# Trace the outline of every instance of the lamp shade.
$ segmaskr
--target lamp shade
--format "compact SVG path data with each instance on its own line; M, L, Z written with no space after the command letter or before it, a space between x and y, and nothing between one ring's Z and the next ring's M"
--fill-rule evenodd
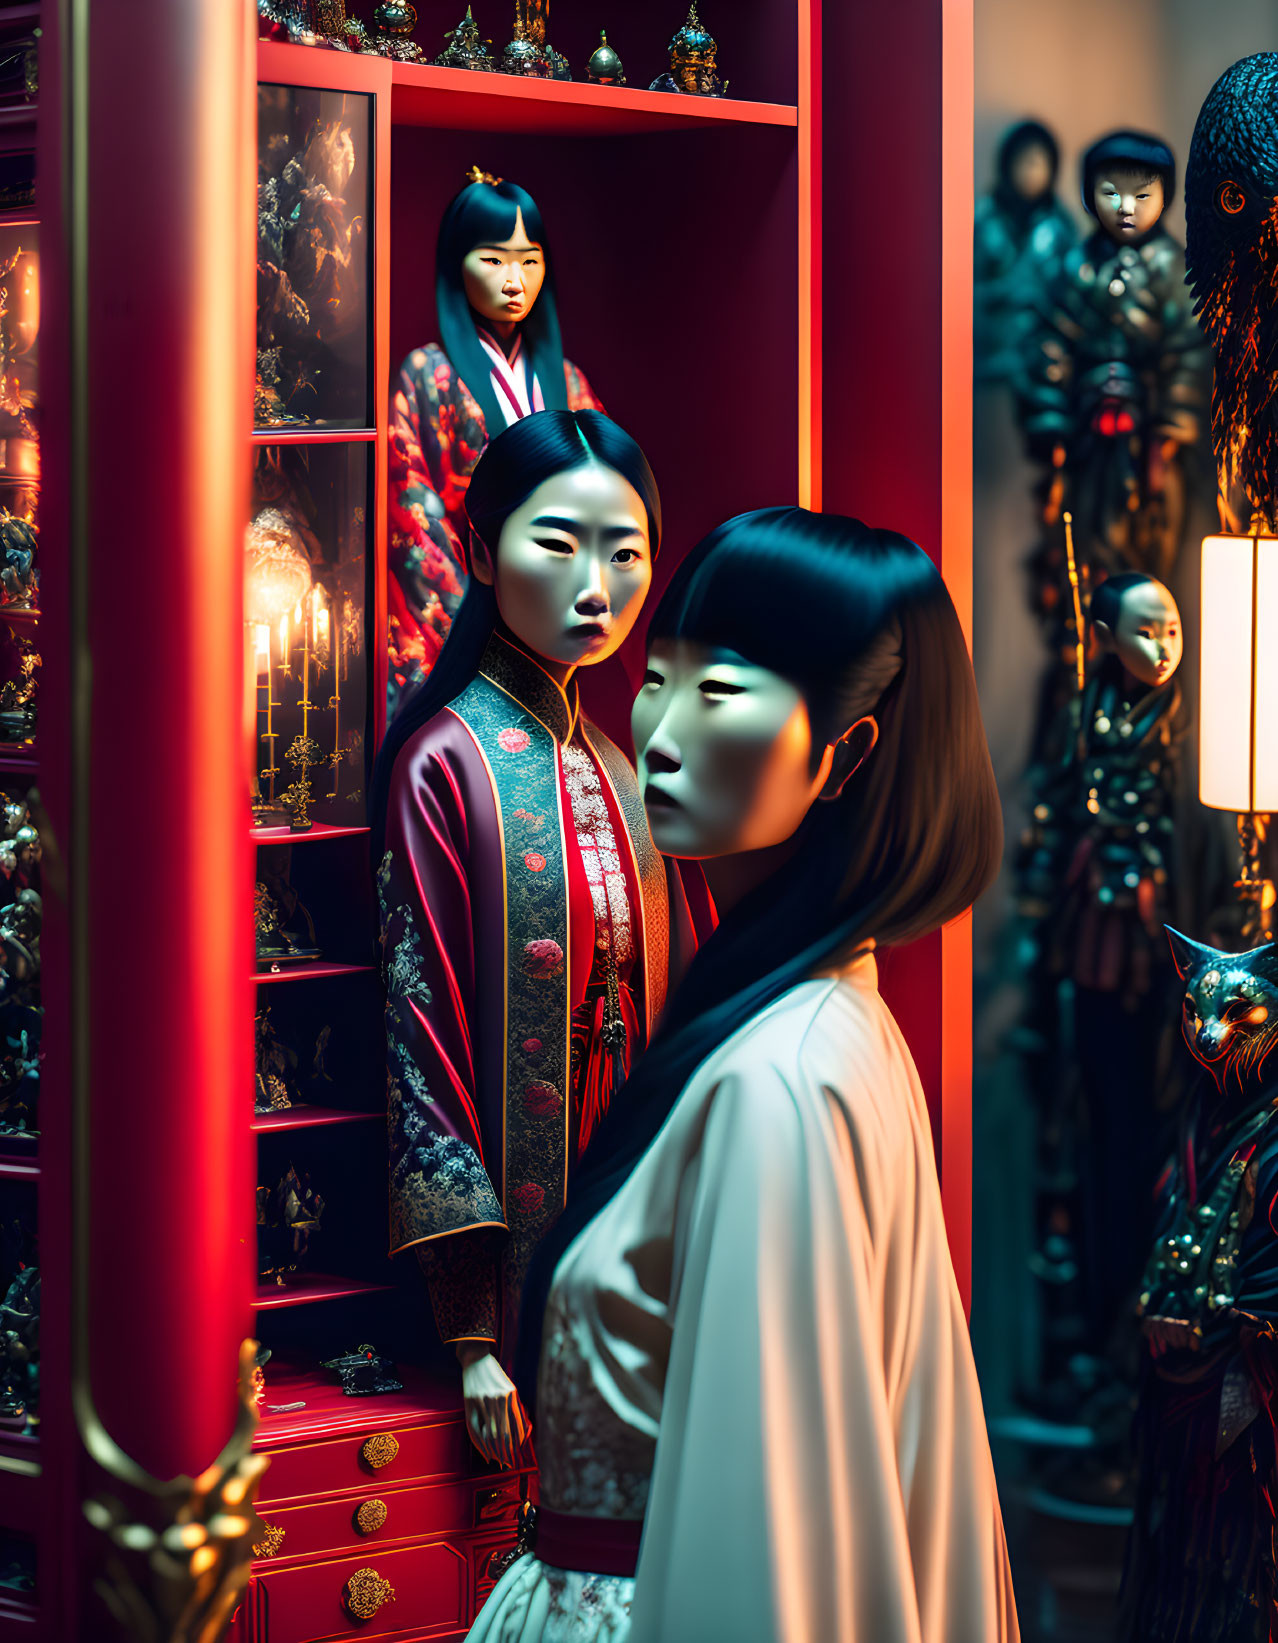
M1278 813L1278 541L1272 538L1215 536L1203 540L1202 558L1199 798L1205 805L1237 812Z

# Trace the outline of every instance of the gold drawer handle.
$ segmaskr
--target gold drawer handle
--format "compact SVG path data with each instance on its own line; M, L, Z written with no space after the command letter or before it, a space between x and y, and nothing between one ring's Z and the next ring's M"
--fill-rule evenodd
M353 1618L362 1620L373 1618L386 1601L394 1601L396 1595L391 1584L369 1566L356 1571L345 1583L345 1601L347 1609Z
M359 1506L355 1515L355 1525L359 1533L366 1535L374 1533L382 1527L387 1520L388 1509L384 1501L374 1498L363 1501Z
M264 1522L265 1533L262 1541L252 1546L253 1556L260 1559L271 1558L279 1552L284 1542L286 1533L285 1528L268 1522Z
M399 1453L400 1445L396 1437L391 1433L382 1432L373 1435L366 1439L360 1450L362 1459L374 1470L380 1469L391 1463Z

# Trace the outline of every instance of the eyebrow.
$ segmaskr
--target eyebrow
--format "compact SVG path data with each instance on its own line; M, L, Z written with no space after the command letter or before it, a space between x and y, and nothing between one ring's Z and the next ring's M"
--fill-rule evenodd
M476 251L493 251L505 254L516 255L522 255L532 252L542 253L541 245L535 243L513 248L496 244L481 243L472 249Z
M582 527L580 521L561 516L541 515L531 520L531 526L558 529L568 534L579 535ZM599 528L599 533L606 541L642 534L642 528L636 524L608 525Z

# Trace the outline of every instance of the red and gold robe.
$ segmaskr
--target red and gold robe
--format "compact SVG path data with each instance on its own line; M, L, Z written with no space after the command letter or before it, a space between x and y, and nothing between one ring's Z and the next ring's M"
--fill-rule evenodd
M465 588L467 560L463 545L469 528L463 505L470 476L489 438L482 411L438 344L431 343L408 354L392 394L389 440L389 708L391 717L405 691L428 673L441 648ZM581 371L567 360L564 364L568 407L573 410L604 409ZM530 394L523 402L536 404Z
M568 1171L603 1112L629 1058L641 1051L666 994L672 949L681 964L693 945L692 922L682 885L653 847L633 770L620 751L580 715L576 704L527 653L495 636L471 685L404 745L392 775L379 892L387 1005L391 1253L417 1247L443 1340L493 1340L504 1361L511 1361L520 1290L532 1249L563 1207ZM625 1043L609 1048L619 1016Z

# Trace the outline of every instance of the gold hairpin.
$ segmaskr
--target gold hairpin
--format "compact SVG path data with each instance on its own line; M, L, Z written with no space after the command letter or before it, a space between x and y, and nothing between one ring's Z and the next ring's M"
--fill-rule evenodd
M466 181L472 184L483 183L494 186L502 182L503 178L483 170L476 165L472 165L466 175Z

